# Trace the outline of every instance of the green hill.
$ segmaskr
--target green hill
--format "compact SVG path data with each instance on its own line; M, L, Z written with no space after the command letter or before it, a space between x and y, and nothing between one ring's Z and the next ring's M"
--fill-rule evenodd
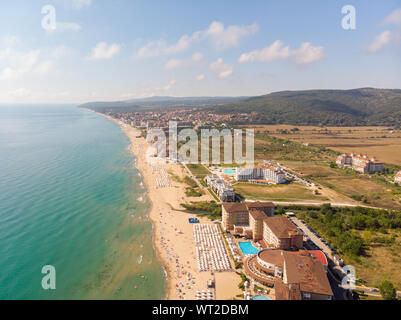
M383 89L364 88L349 90L324 90L290 91L277 92L262 96L250 98L245 100L220 106L208 107L207 110L221 114L230 113L243 113L250 114L250 120L246 123L309 125L323 125L346 126L372 125L401 126L401 90L391 89Z

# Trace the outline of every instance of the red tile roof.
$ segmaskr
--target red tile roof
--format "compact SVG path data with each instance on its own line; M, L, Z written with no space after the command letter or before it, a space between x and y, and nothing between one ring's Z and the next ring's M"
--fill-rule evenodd
M299 284L301 292L307 292L317 294L333 296L332 290L325 271L322 264L319 260L313 258L306 252L300 252L300 254L294 254L290 252L284 252L285 266L285 271L287 278L287 283Z
M265 219L264 218L264 222L270 229L278 238L288 238L294 235L301 235L303 234L288 218L281 216L275 216L273 217L269 217Z

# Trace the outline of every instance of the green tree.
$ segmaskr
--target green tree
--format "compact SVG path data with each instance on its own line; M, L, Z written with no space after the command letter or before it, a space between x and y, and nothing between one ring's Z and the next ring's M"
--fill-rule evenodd
M396 298L396 290L391 282L387 280L386 280L382 282L379 287L380 294L381 294L384 300L395 300Z

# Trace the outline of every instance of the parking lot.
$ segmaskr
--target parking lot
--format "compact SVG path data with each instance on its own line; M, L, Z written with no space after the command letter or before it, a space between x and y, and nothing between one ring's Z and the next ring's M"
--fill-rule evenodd
M322 238L302 220L299 219L295 217L290 217L291 221L300 229L303 231L304 235L304 240L309 248L313 250L320 250L324 252L329 259L333 261L333 257L336 253L334 249Z

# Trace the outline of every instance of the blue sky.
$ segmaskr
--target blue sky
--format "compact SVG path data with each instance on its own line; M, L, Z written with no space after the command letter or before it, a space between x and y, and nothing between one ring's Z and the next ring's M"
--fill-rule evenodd
M121 100L159 95L178 96L221 96L260 95L275 91L328 88L347 89L361 87L401 88L401 0L387 0L363 1L311 0L307 1L265 0L257 1L221 0L217 1L83 0L15 0L0 2L0 102L7 103L47 102L78 103L90 101ZM356 10L356 30L344 30L341 25L343 17L341 10L344 5L353 5ZM44 30L42 20L46 15L41 12L44 5L52 5L56 13L56 30Z

